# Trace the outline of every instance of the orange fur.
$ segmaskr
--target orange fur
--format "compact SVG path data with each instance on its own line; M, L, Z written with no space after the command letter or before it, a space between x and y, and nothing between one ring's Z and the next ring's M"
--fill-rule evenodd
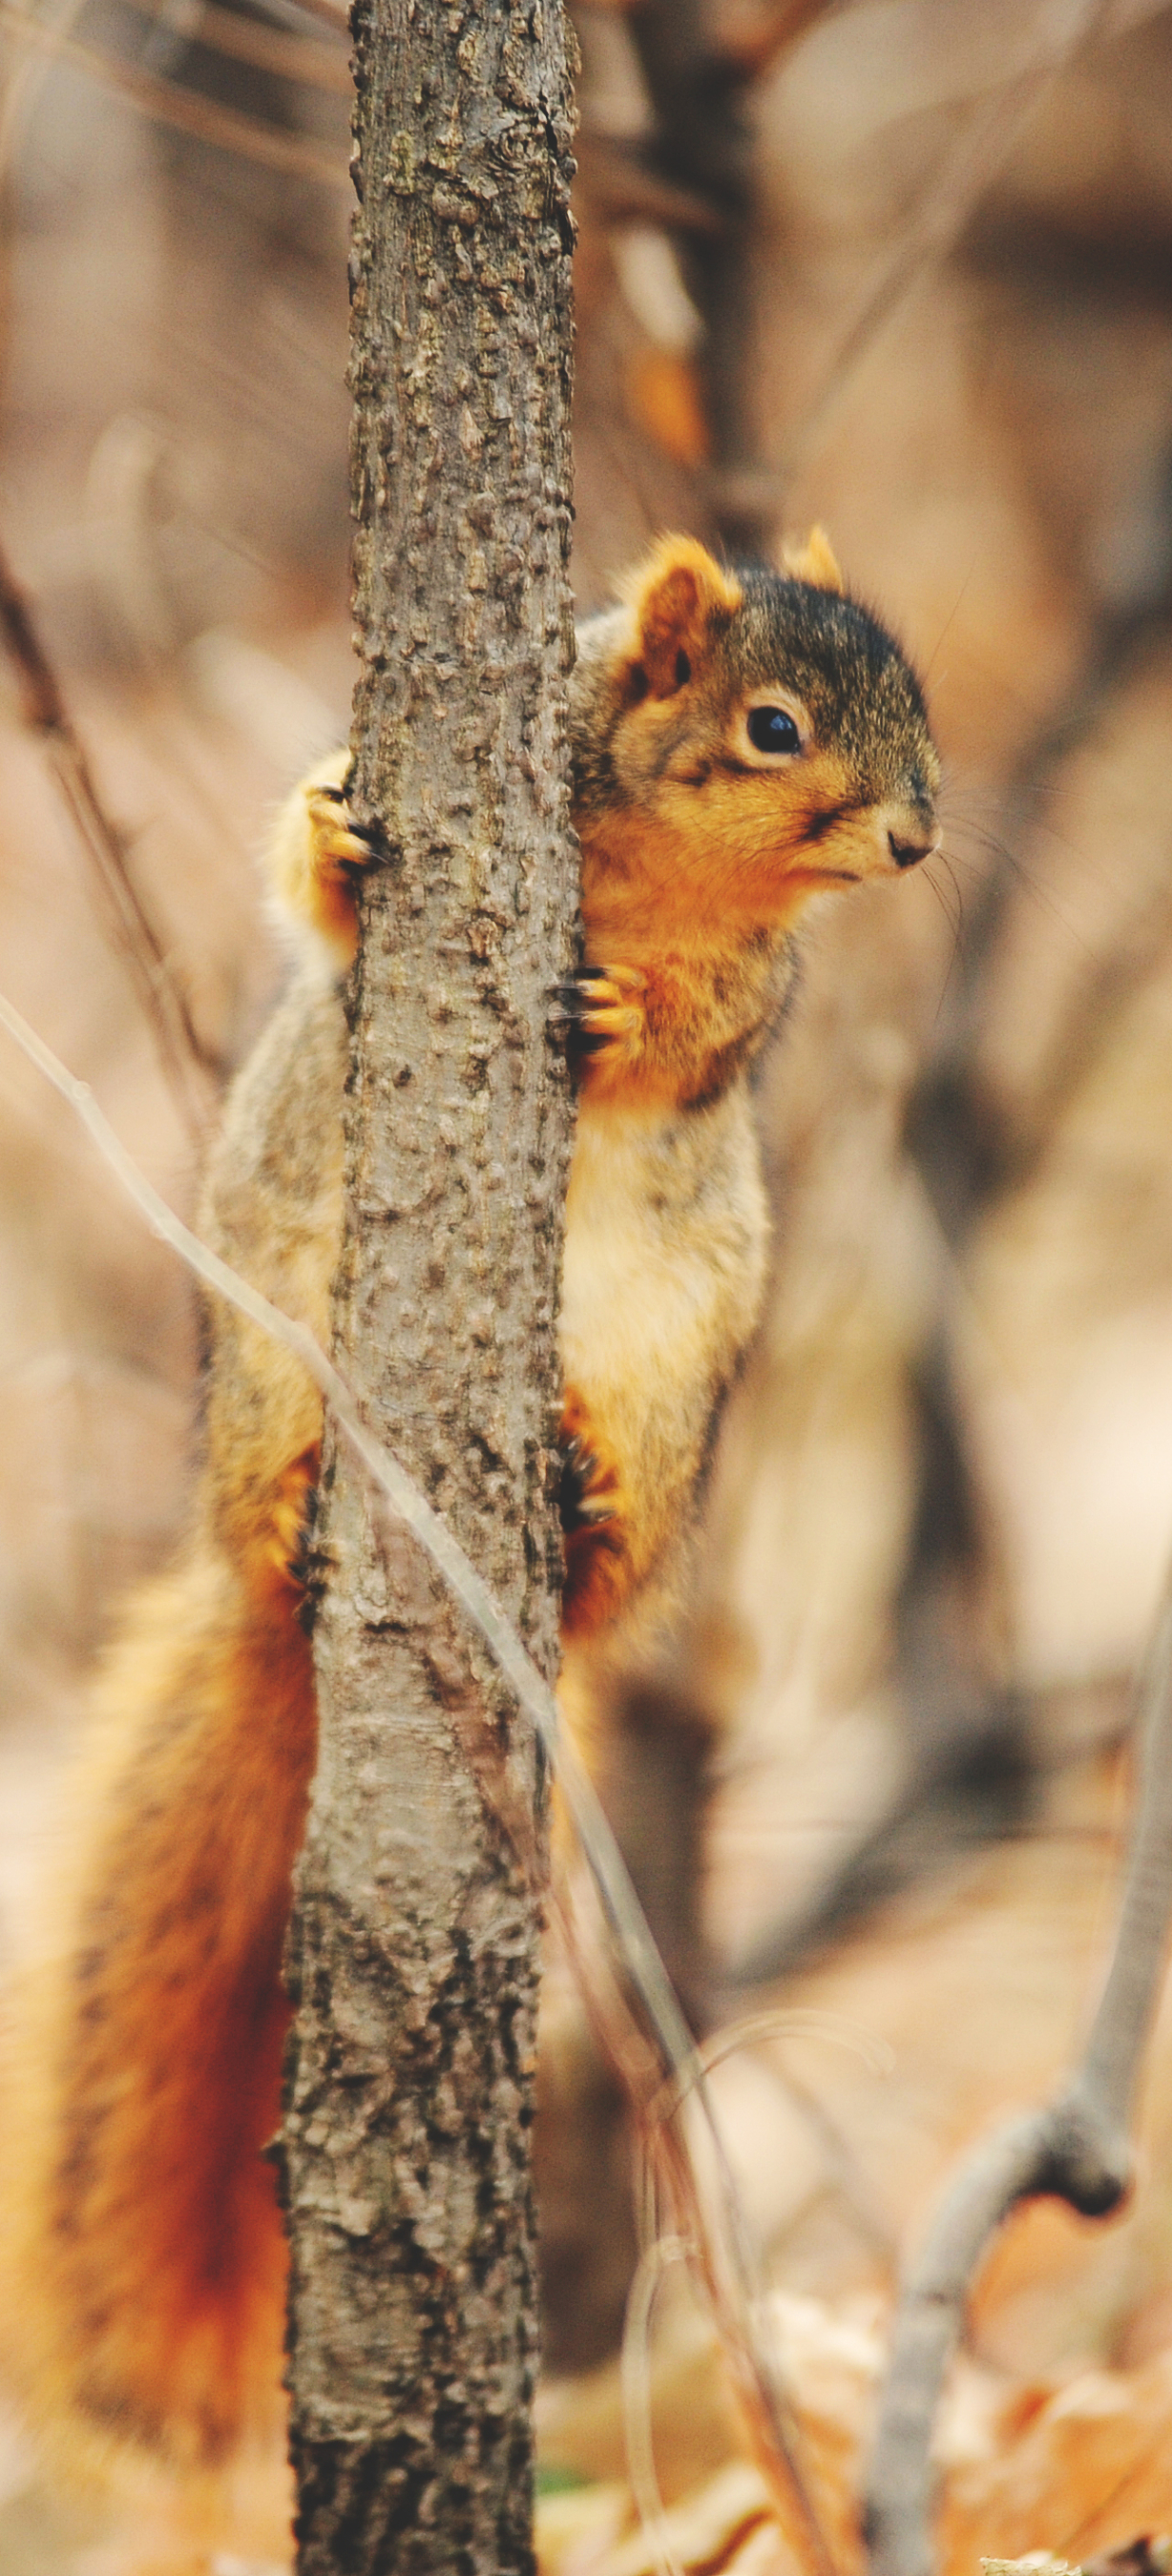
M32 2335L31 2359L40 2406L88 2422L99 2434L159 2446L178 2459L215 2460L253 2429L276 2422L286 2258L271 2174L260 2153L276 2124L287 2005L279 1975L292 1865L301 1836L314 1755L315 1715L311 1655L288 1577L243 1586L221 1559L201 1550L139 1600L133 1629L108 1666L99 1695L98 1745L80 1784L90 1871L72 1893L63 1927L68 1973L45 1978L37 2026L39 2075L52 2125L49 2151L29 2176L15 2292ZM150 1708L154 1721L127 1758L125 1713Z
M559 1436L567 1451L576 1446L584 1461L579 1480L583 1525L567 1529L564 1544L565 1572L560 1629L564 1644L596 1632L612 1618L630 1587L626 1506L617 1463L577 1391L566 1387Z
M577 1021L583 1037L577 1150L569 1195L564 1336L567 1369L593 1426L589 1446L612 1461L625 1500L622 1520L574 1530L568 1541L566 1635L576 1649L632 1643L623 1619L670 1559L674 1534L688 1526L715 1418L755 1315L765 1236L754 1147L736 1115L740 1083L785 990L792 931L813 895L843 884L890 877L934 845L938 765L914 682L894 647L843 596L842 578L823 531L814 528L783 581L727 575L690 538L665 538L625 587L626 617L585 631L579 684L584 705L577 802L586 983ZM622 1307L640 1294L637 1266L669 1268L680 1289L672 1338L634 1334ZM751 741L750 711L774 704L793 720L801 751L774 759ZM729 1132L701 1147L693 1112L718 1106ZM726 1167L716 1188L696 1160L720 1151ZM669 1207L679 1203L655 1244L647 1208ZM657 1148L671 1138L678 1165L673 1178ZM719 1284L739 1263L743 1298ZM866 639L847 668L852 635Z
M763 1288L767 1221L746 1073L790 981L790 929L811 895L833 883L894 874L931 845L937 767L916 686L894 645L836 591L837 567L816 530L799 579L725 573L693 539L666 538L632 579L624 608L583 630L571 712L586 965L572 989L582 1078L568 1199L562 1314L566 1441L577 1441L578 1498L566 1538L564 1701L588 1737L614 1660L650 1653L679 1592L719 1412L755 1324ZM34 2413L205 2467L279 2419L284 2250L265 2142L277 2124L285 2006L279 1961L315 1746L312 1659L301 1619L303 1518L317 1466L321 1402L295 1362L230 1312L213 1316L206 1445L189 1546L174 1573L139 1597L100 1684L96 1746L81 1779L69 1873L57 1893L59 1948L14 2008L6 2129L15 2138L2 2247L10 2312L25 2319L20 2373ZM280 817L269 860L275 886L299 928L300 972L233 1089L201 1219L217 1249L324 1339L342 1219L341 1111L347 1039L337 979L355 945L353 874L375 855L340 796L346 756L320 764ZM752 730L762 709L797 746L776 755Z
M783 566L789 574L812 585L842 593L845 587L842 575L825 531L819 523L811 527L805 544L788 543L783 549Z

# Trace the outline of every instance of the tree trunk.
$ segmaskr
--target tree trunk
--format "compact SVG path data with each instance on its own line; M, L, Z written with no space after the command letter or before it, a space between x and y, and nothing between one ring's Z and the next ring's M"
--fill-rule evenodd
M353 1055L347 1118L347 1227L336 1305L336 1356L368 1415L445 1516L546 1670L554 1670L560 1552L552 1506L558 1273L570 1110L562 1068L546 1044L547 988L567 965L576 883L564 767L565 684L573 647L569 599L569 43L559 0L355 0L357 193L352 262L353 489L359 670L354 708L355 808L380 821L389 855L370 877L351 996ZM535 2030L543 1794L534 1740L405 1533L380 1518L344 1456L327 1445L321 1510L327 1585L317 1624L320 1760L289 1951L297 2016L288 2065L285 2156L292 2253L289 2364L301 2571L528 2569L531 2563L531 2390L537 2345L529 2130Z

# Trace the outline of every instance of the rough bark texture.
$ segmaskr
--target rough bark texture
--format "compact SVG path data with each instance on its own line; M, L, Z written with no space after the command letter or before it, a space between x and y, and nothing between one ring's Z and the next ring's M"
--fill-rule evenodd
M562 741L569 661L569 42L558 0L355 0L359 195L352 260L356 595L355 804L385 831L389 861L371 879L352 994L353 1060L347 1123L348 1221L336 1313L336 1355L369 1414L451 1524L547 1670L554 1668L559 1554L552 1506L558 1266L570 1104L546 1036L547 988L567 963L576 892ZM292 2245L290 2378L301 2570L520 2569L531 2565L530 2393L537 2346L529 2134L536 2006L541 1778L534 1742L408 1540L379 1520L342 1456L328 1453L322 1487L326 1589L316 1632L322 1745L289 1959L298 2009L287 2085L286 2162Z

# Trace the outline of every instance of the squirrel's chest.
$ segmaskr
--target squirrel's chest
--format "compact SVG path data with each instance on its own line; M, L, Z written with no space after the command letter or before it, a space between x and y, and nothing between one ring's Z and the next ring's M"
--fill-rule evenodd
M757 1145L747 1098L741 1086L705 1111L645 1118L581 1109L568 1188L562 1307L562 1347L567 1378L579 1383L607 1365L604 1353L612 1339L621 1339L627 1368L632 1350L645 1344L648 1352L693 1344L726 1346L731 1364L754 1327L762 1293L768 1223Z

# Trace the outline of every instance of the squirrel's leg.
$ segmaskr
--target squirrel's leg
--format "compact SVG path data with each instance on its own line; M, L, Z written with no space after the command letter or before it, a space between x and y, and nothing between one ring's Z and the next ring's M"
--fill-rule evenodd
M563 1460L559 1494L565 1565L561 1615L562 1636L566 1642L594 1634L616 1616L634 1580L627 1541L626 1505L618 1462L579 1391L565 1388L559 1436Z
M290 1580L246 1584L224 1556L204 1541L175 1572L141 1594L100 1685L96 1746L80 1782L81 1841L63 1911L64 1956L35 1973L26 2005L28 2045L17 2047L8 2136L23 2169L15 2232L33 2411L53 2422L159 2450L180 2465L211 2465L242 2439L279 2426L285 2254L272 2172L261 2153L279 2121L280 2063L288 2010L279 1975L293 1864L303 1828L316 1736L311 1652Z

